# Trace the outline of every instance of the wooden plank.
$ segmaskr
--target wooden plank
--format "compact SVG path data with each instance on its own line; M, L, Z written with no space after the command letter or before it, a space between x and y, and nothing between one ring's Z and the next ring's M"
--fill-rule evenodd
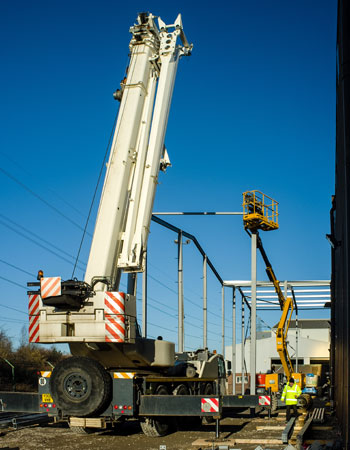
M286 427L277 425L275 426L256 426L256 430L260 431L265 430L275 430L280 431L284 429Z
M212 445L218 446L221 445L235 445L236 441L236 439L223 439L219 440L213 439L198 439L193 442L192 441L192 446L200 446L198 447Z
M317 431L329 431L333 429L333 427L331 426L327 426L317 425L319 426L314 425L313 427L312 425L312 430Z
M200 446L217 445L215 446L224 445L247 444L264 444L279 445L283 442L279 439L254 439L242 438L240 439L227 439L223 440L207 439L198 439L192 442L192 446Z
M298 450L299 448L301 449L304 440L304 436L307 432L310 426L311 429L312 420L313 420L311 416L306 422L305 424L297 436L297 446Z
M237 438L239 439L235 439L235 443L238 444L265 444L278 445L282 444L282 440L280 439L243 439Z

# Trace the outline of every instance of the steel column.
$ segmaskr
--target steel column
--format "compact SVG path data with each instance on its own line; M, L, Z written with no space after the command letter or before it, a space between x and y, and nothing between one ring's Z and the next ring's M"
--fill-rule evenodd
M128 273L127 280L127 293L131 295L136 296L137 288L137 273Z
M222 286L222 354L225 358L225 293L224 286Z
M251 238L251 330L250 337L251 337L250 346L250 394L253 395L255 394L256 386L255 373L256 375L256 300L257 278L257 233L252 231Z
M182 234L182 230L178 234L178 352L184 352L184 337L183 328L184 323L183 302L183 259Z
M299 337L298 320L298 313L296 310L296 362L295 366L296 370L296 373L298 373L298 343Z
M232 344L231 361L232 377L233 381L232 388L232 394L236 394L236 388L235 384L236 378L236 303L235 288L232 289L233 294L232 299Z
M147 252L145 255L144 267L144 271L142 277L142 336L143 338L147 338Z
M242 341L241 350L241 381L242 385L241 390L242 395L244 395L245 391L244 384L244 374L245 370L244 366L245 352L245 307L244 298L242 294L241 309L242 318L241 323L242 323L241 330L241 337Z
M205 255L203 259L203 349L207 348L207 256Z

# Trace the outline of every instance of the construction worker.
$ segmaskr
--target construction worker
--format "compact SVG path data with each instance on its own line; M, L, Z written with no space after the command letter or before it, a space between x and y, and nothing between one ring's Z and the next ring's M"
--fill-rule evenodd
M286 419L287 423L290 419L291 415L291 408L293 408L293 416L297 417L297 400L301 393L301 391L300 387L296 384L294 379L290 378L288 382L285 386L282 394L281 401L285 401L286 403Z

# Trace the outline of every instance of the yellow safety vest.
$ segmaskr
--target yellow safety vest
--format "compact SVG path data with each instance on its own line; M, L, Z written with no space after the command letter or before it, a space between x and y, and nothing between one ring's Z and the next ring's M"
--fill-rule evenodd
M301 393L301 390L299 386L298 386L295 382L291 388L289 385L290 384L286 384L283 391L281 399L282 401L286 400L286 405L290 405L297 404L297 400Z

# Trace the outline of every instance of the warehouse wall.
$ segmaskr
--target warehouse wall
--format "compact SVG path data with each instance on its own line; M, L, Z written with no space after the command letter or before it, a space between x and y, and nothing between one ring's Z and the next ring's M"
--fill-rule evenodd
M335 403L337 416L341 424L346 449L350 449L350 411L349 392L350 360L349 356L350 348L349 342L350 326L350 308L349 304L350 298L349 286L350 280L350 243L349 239L350 233L350 0L339 0L338 5L337 67L337 79L336 142L336 177L335 196L332 203L331 218L332 264L332 318L332 342L331 353L333 396Z

